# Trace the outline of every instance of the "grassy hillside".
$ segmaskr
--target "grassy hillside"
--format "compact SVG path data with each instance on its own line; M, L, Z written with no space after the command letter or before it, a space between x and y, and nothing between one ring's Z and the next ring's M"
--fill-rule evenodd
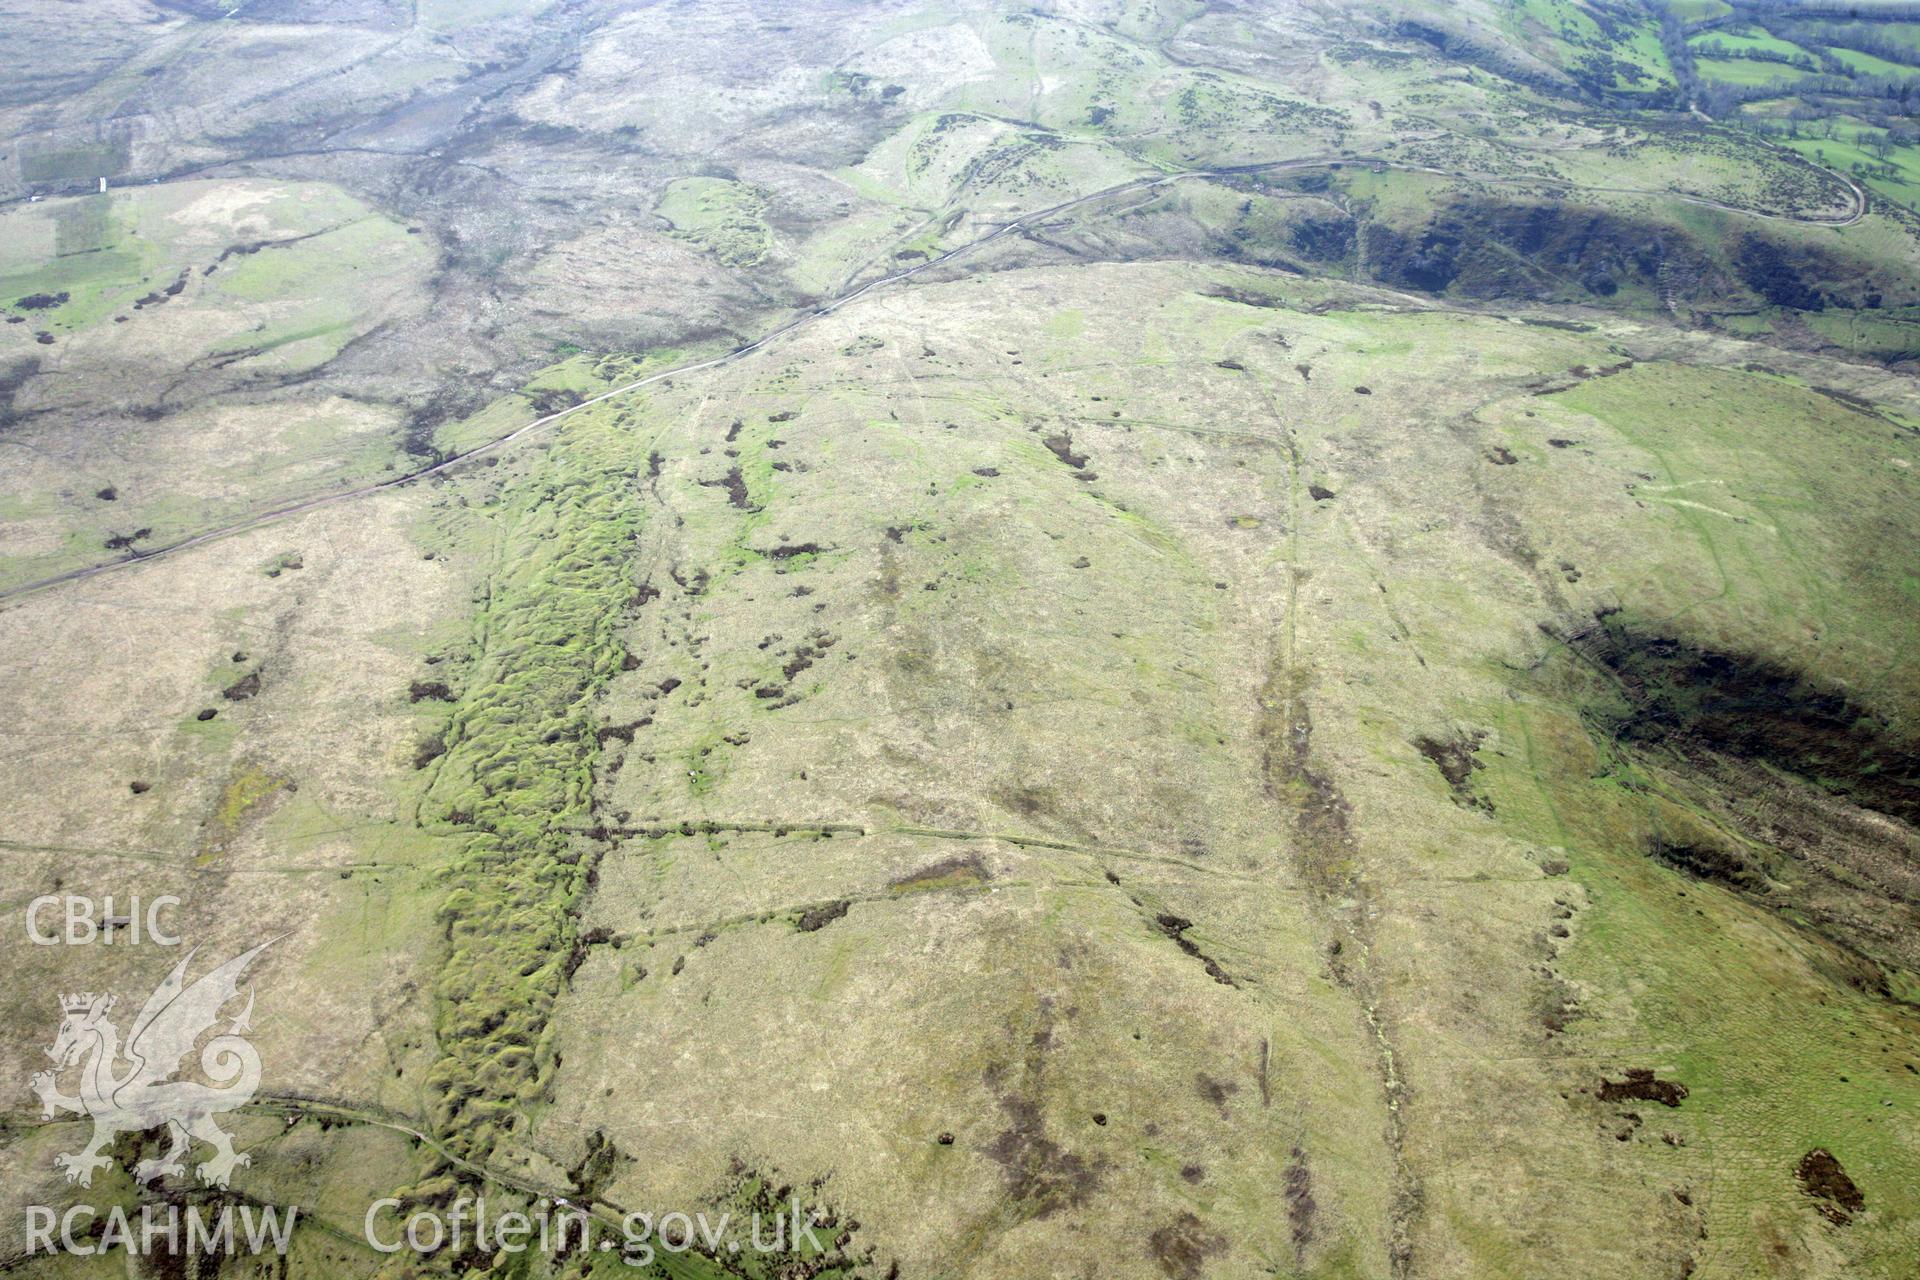
M1920 535L1920 265L1901 111L1915 30L1906 13L1604 0L1232 7L1156 2L756 6L186 4L73 15L27 0L0 16L0 44L34 72L0 98L0 715L10 729L0 857L17 917L42 895L171 897L194 973L262 942L244 1034L263 1063L257 1093L219 1121L248 1159L222 1188L162 1158L163 1126L121 1134L88 1186L63 1176L90 1120L20 1094L0 1125L0 1210L297 1206L289 1253L186 1258L94 1232L91 1255L0 1233L0 1264L22 1275L887 1277L1896 1277L1920 1254L1920 584L1905 552ZM0 1074L46 1071L68 992L113 992L119 1034L186 949L38 945L14 928ZM577 1211L632 1248L376 1243L484 1196L490 1214ZM757 1246L753 1213L812 1214L821 1238ZM705 1240L669 1228L673 1213L728 1219Z

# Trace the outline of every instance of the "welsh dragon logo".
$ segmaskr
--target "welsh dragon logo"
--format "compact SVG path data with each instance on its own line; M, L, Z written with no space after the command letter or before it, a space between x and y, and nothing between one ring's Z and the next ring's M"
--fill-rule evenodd
M231 1138L214 1119L243 1105L252 1098L261 1077L261 1059L246 1038L254 997L249 986L245 1008L200 1047L199 1068L214 1085L178 1078L187 1056L220 1019L222 1009L238 995L243 974L271 939L185 985L185 974L194 952L190 950L146 1000L124 1043L110 1017L115 997L90 993L60 997L64 1019L48 1055L56 1067L34 1074L30 1083L48 1119L63 1111L93 1118L93 1137L81 1152L55 1156L68 1181L89 1187L94 1171L112 1162L100 1153L118 1134L166 1127L172 1144L161 1158L142 1160L133 1176L142 1183L183 1172L182 1158L196 1140L212 1147L213 1156L195 1168L203 1183L225 1187L234 1168L250 1164L250 1157L235 1152ZM63 1093L59 1077L78 1066L78 1094Z

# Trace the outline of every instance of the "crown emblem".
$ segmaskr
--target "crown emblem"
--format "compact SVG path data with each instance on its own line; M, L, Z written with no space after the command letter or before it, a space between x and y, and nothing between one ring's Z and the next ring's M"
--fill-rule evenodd
M83 993L63 995L60 1000L63 1011L69 1013L79 1013L86 1012L92 1005L96 998L95 993L88 992Z

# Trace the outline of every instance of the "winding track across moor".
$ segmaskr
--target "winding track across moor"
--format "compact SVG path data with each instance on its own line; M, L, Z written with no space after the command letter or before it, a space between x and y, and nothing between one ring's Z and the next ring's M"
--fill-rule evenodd
M1838 216L1768 213L1689 194L1611 187L1585 188L1546 178L1503 178L1403 163L1372 156L1333 155L1191 170L1134 179L1018 216L987 233L917 265L877 278L818 304L755 339L714 357L655 372L531 421L507 433L423 467L381 481L280 506L164 545L0 590L0 602L143 563L331 505L357 500L423 480L495 451L581 411L670 378L687 375L744 359L779 339L872 293L949 263L1036 224L1102 200L1191 180L1207 180L1308 169L1369 166L1430 174L1467 181L1545 185L1665 198L1753 218L1841 228L1857 224L1869 210L1868 194L1857 182L1831 170L1820 170L1848 190L1851 208Z

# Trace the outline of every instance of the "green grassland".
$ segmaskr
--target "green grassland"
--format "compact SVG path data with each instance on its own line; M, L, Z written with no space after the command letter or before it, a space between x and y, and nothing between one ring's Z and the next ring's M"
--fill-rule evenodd
M1828 52L1859 74L1872 76L1907 77L1915 75L1915 68L1905 64L1892 62L1872 55L1845 48L1833 48Z
M1920 149L1910 145L1882 146L1886 139L1885 132L1854 123L1843 117L1833 125L1831 136L1785 137L1782 143L1817 163L1854 174L1874 190L1911 208L1920 200Z
M1487 1275L1539 1261L1541 1221L1567 1257L1740 1275L1783 1248L1798 1268L1883 1273L1912 1247L1906 1015L1829 977L1820 939L1741 896L1687 879L1642 851L1688 771L1592 738L1584 673L1551 653L1533 675L1510 655L1537 620L1607 603L1711 643L1823 664L1879 703L1909 699L1916 673L1896 639L1911 601L1864 549L1911 515L1910 446L1855 409L1764 376L1659 359L1653 330L1597 337L1379 303L1265 278L1134 267L1049 285L1069 305L1009 325L989 283L945 285L894 322L941 314L947 336L903 349L855 310L713 395L678 392L569 420L553 449L474 482L442 519L492 571L441 761L427 813L481 829L440 910L451 927L437 1088L495 1160L528 1144L567 1166L596 1126L629 1155L681 1134L676 1165L624 1164L615 1200L710 1195L739 1153L766 1179L801 1178L877 1108L894 1119L878 1166L836 1165L831 1199L896 1248L994 1272L1077 1247L1053 1223L1178 1219L1316 1275L1380 1273L1396 1213L1378 1189L1417 1178L1421 1246ZM1327 861L1308 783L1276 781L1280 843L1234 797L1262 774L1244 681L1273 663L1307 671L1316 758L1342 778L1365 859ZM1519 917L1574 922L1544 957L1579 1011L1559 1034L1533 1025L1541 991L1465 983L1466 973L1542 955L1527 934L1444 948L1493 898ZM1296 1066L1262 1081L1276 1111L1326 1118L1281 1127L1182 1089L1184 1043ZM1490 816L1459 808L1406 740L1435 723L1479 725ZM1794 1189L1792 1165L1812 1145L1834 1150L1877 1208L1837 1235ZM991 1158L952 1163L930 1135L952 1129L956 1152L1006 1149L1008 1109L1035 1115L1055 1165L1007 1183ZM1302 1160L1315 1180L1315 1219L1303 1245L1260 1224L1261 1187ZM604 1034L607 1019L702 1047L703 1073L632 1061ZM1684 1081L1690 1093L1672 1113L1594 1099L1630 1065ZM1419 531L1408 515L1456 489L1481 494L1475 518ZM1303 990L1293 958L1330 934L1360 950ZM1543 397L1525 389L1541 376L1617 363L1624 340L1644 362ZM1575 1188L1599 1185L1652 1223L1631 1243ZM1208 978L1150 922L1207 916L1187 938L1239 988ZM1035 959L980 988L965 936ZM1414 1088L1400 1123L1339 1112L1336 1097L1393 1101L1398 1078ZM1495 1214L1475 1188L1517 1165L1531 1180ZM948 1044L938 1026L1003 1025L1009 1046ZM1099 300L1123 289L1155 322L1125 327ZM1284 1025L1242 991L1288 989ZM1239 871L1269 884L1234 883L1244 916L1208 880ZM614 737L550 728L588 710ZM1105 1169L1096 1201L1072 1191L1080 1169ZM1177 1172L1192 1165L1212 1189L1196 1203ZM812 1119L768 1122L804 1091ZM1294 593L1281 633L1255 625ZM970 317L999 317L988 341L967 337ZM1888 1056L1863 1076L1852 1040ZM789 1004L754 1001L778 973ZM1386 1027L1388 1069L1361 1027ZM1443 1036L1413 1006L1449 1010ZM1227 283L1267 305L1209 295ZM689 1117L715 1136L685 1147ZM903 993L942 991L934 1013ZM994 620L1026 619L1018 644Z
M1535 823L1529 838L1567 849L1596 906L1582 915L1566 976L1584 990L1622 992L1594 1022L1576 1021L1574 1039L1603 1053L1624 1043L1604 1024L1630 1008L1645 1022L1647 1047L1693 1090L1677 1115L1683 1141L1672 1176L1713 1187L1704 1223L1716 1266L1735 1266L1728 1238L1778 1242L1805 1266L1818 1254L1770 1205L1797 1150L1816 1143L1870 1162L1910 1159L1910 1138L1893 1118L1915 1081L1902 1056L1908 1024L1899 1010L1870 999L1820 997L1804 1004L1806 1022L1787 1014L1804 982L1824 987L1844 964L1790 925L1757 918L1744 900L1655 865L1620 861L1610 852L1648 844L1688 819L1684 763L1637 757L1539 700L1575 693L1592 675L1573 664L1540 692L1497 712L1501 735L1526 746L1501 764L1519 821ZM1628 580L1625 560L1602 556L1605 578L1594 587L1634 614L1725 643L1763 643L1798 662L1811 655L1884 705L1905 705L1916 674L1899 655L1913 599L1911 582L1866 549L1889 521L1907 519L1906 470L1887 464L1907 459L1912 448L1869 417L1764 379L1644 364L1614 379L1589 381L1552 401L1554 412L1524 426L1528 435L1603 422L1613 445L1579 430L1583 446L1605 457L1622 443L1649 460L1656 482L1631 487L1673 532L1664 552ZM1911 1250L1909 1184L1882 1183L1891 1208L1883 1226L1852 1240L1864 1274ZM1777 464L1787 436L1819 441L1816 468ZM1775 1152L1742 1177L1720 1159L1735 1144ZM1592 544L1593 531L1570 528L1541 553ZM1782 1083L1789 1078L1824 1082L1813 1091ZM1545 511L1556 499L1543 492L1529 499Z
M5 214L7 251L0 258L0 296L20 315L19 296L69 293L69 301L40 311L35 321L59 334L95 327L148 294L156 294L186 272L198 272L226 250L242 246L244 255L228 274L239 281L234 293L256 303L321 290L329 261L355 269L359 257L371 258L370 266L385 269L378 254L406 247L393 223L376 218L344 192L314 183L281 187L258 184L179 183L163 187L134 188L11 209ZM262 249L279 241L289 245L262 257ZM325 243L312 242L330 233L342 238Z
M27 295L64 293L70 296L47 321L73 327L98 322L115 306L133 300L135 290L162 256L145 242L124 234L112 197L86 197L65 206L10 213L6 220L11 251L7 255L0 290L9 296L13 314L21 314L17 299Z
M1805 51L1798 45L1773 35L1761 28L1729 28L1717 28L1708 34L1692 36L1689 41L1690 46L1698 52L1711 48L1721 48L1736 56L1750 52L1758 52L1790 58L1805 56Z
M0 549L6 579L17 584L99 558L111 539L136 535L130 549L144 551L260 507L392 474L405 460L394 412L324 394L294 398L278 406L183 406L166 403L167 390L209 375L246 387L310 375L377 327L420 305L412 293L427 277L430 253L420 240L339 189L325 184L198 181L145 187L12 208L2 216L11 231L0 267L0 296L20 322L0 330L0 350L32 360L55 359L69 378L125 388L125 398L93 431L104 449L85 475L50 487L59 496L14 527L14 547ZM47 492L52 465L29 423L14 427L15 465L6 484L12 493ZM51 387L13 409L59 412L70 393Z
M1903 1277L1920 1251L1920 847L1904 787L1920 749L1917 579L1920 281L1905 135L1835 64L1870 82L1892 63L1740 4L1636 5L1595 0L1414 0L1386 6L919 6L886 15L524 3L268 12L172 9L131 60L70 37L103 76L32 107L38 123L126 105L126 148L28 140L1 227L0 593L65 568L130 563L0 604L1 819L9 904L72 888L174 893L204 954L275 935L256 993L262 1088L231 1124L251 1157L232 1194L304 1210L292 1256L207 1263L204 1274L787 1277L1102 1275L1124 1280ZM495 1209L747 1213L797 1200L832 1216L826 1244L749 1256L720 1241L636 1269L610 1254L376 1256L359 1235L371 1201L438 1209L479 1194ZM113 990L136 1008L173 961L152 951L35 947L12 931L0 1074L41 1070L59 989ZM0 1125L0 1208L212 1198L185 1175L137 1189L122 1159L84 1190L54 1167L84 1125L41 1121L24 1093ZM141 552L269 508L431 468L415 480L143 561ZM23 1275L173 1272L128 1258L15 1258ZM30 197L110 162L137 176L101 195ZM325 44L294 84L228 72ZM934 268L851 297L858 286L972 245ZM1806 1172L1825 1151L1851 1193Z
M1876 20L1851 20L1840 14L1797 14L1790 11L1757 11L1752 22L1713 25L1688 37L1695 72L1707 82L1734 91L1732 119L1745 121L1785 145L1814 156L1822 149L1806 146L1806 133L1832 138L1836 124L1844 131L1831 163L1871 185L1881 195L1911 209L1914 197L1903 175L1911 148L1906 138L1892 136L1886 94L1917 73L1906 50L1914 47L1914 24ZM1871 157L1847 144L1872 139Z
M654 212L669 222L676 233L687 237L713 253L729 267L744 268L759 265L773 249L773 233L764 220L765 197L744 184L718 179L686 179L671 185Z
M1779 87L1783 93L1791 92L1797 83L1810 77L1813 73L1800 68L1772 62L1714 57L1701 57L1696 59L1696 65L1704 77L1733 85Z
M1520 0L1507 9L1506 26L1518 39L1540 48L1550 61L1603 89L1631 93L1651 93L1671 88L1673 76L1660 45L1657 25L1650 14L1584 5L1575 0Z
M1726 0L1664 0L1663 8L1684 22L1698 22L1729 16L1734 10Z

